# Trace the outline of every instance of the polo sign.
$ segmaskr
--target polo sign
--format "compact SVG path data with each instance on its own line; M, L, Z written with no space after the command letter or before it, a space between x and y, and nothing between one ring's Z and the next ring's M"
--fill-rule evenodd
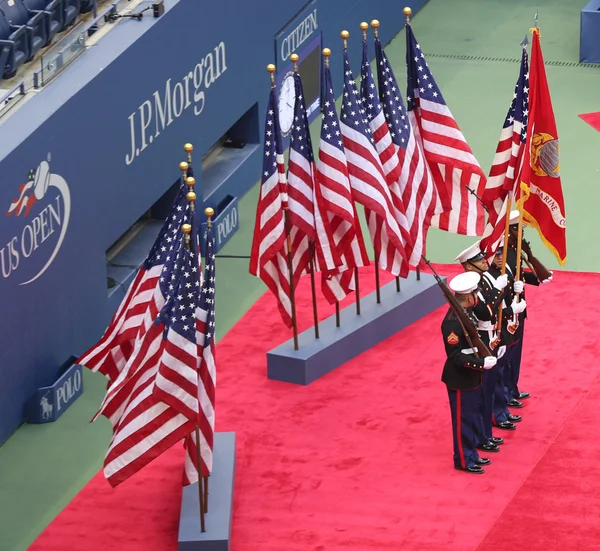
M36 424L52 422L56 421L75 401L83 392L83 387L82 366L73 363L67 370L52 386L44 387L38 389L34 396L29 400L27 407L27 422Z

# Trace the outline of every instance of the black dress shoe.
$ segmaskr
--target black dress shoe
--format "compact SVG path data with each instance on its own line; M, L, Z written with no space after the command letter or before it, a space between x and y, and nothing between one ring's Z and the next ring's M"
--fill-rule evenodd
M516 429L516 425L513 423L509 421L505 421L496 425L496 427L497 427L504 430L514 430Z
M495 444L490 442L487 442L477 447L478 450L481 450L489 452L499 452L500 448Z
M509 414L507 418L507 420L514 423L519 422L523 419L522 418L520 415Z
M485 465L489 465L491 462L491 460L486 458L479 458L475 460L476 465L481 466Z
M498 445L500 445L504 443L504 439L502 438L493 436L490 440L493 444Z
M520 392L517 398L520 400L526 399L530 397L530 393L526 392Z
M522 408L523 406L523 404L519 401L516 399L514 398L510 400L508 404L508 407L515 408Z
M455 467L456 469L467 472L477 474L482 474L485 472L483 468L477 465L473 465L475 466L467 467L468 468Z

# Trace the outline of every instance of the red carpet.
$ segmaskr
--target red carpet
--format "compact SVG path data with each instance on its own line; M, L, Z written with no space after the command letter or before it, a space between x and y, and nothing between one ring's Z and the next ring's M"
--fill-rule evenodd
M596 112L594 113L582 114L578 116L595 129L600 132L600 112Z
M521 536L526 531L533 540L551 519L559 523L561 515L575 516L576 512L562 509L569 502L563 488L579 484L583 493L597 443L594 419L577 422L578 442L585 441L587 461L577 462L567 441L547 467L544 459L537 463L600 373L595 308L584 308L600 300L600 276L593 274L576 274L556 271L553 283L527 292L531 310L526 331L522 389L533 393L522 412L524 419L515 433L502 433L506 441L499 454L490 454L493 463L482 477L453 470L450 421L446 391L440 380L444 354L439 325L446 308L442 308L306 388L267 380L265 353L288 337L275 312L274 299L265 294L218 345L218 387L217 430L237 432L237 461L232 551L364 551L384 549L423 550L474 550L499 517L498 531L490 531L481 550L515 548L496 543L516 525L514 519L503 526L503 512L528 519L518 523ZM52 523L30 549L42 551L87 550L167 551L176 549L183 453L176 448L116 490L112 490L99 473ZM553 506L541 521L532 512L531 499L542 505L536 484L519 502L519 494L506 510L512 497L530 487L525 480L533 471L545 485L550 483L551 496L563 495L562 507ZM309 327L311 315L307 280L299 287L299 317L302 328ZM365 294L373 288L373 277L365 275L360 282ZM444 267L440 272L448 276L457 272L457 267ZM585 492L592 512L597 499ZM321 306L321 316L329 315L333 308ZM561 528L555 527L553 542L558 540ZM595 549L592 539L586 546L573 548Z
M589 393L582 401L559 433L551 443L546 452L479 547L477 551L495 551L502 548L518 548L547 551L569 549L591 550L600 548L600 526L597 513L600 506L600 494L596 483L600 478L600 467L595 432L600 401L600 381L598 378Z

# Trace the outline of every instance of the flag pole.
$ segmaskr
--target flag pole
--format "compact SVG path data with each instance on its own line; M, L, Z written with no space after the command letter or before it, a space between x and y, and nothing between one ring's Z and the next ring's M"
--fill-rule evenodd
M188 187L188 193L186 197L190 202L190 209L192 213L195 211L195 202L197 197L194 191L195 179L192 175L185 177L185 182ZM205 515L208 511L208 476L201 477L201 471L199 467L199 491L203 492L204 500L203 507ZM187 160L186 175L188 174L188 170L192 165L192 157L193 145L187 142L184 146L184 150L187 154ZM211 227L211 218L214 214L214 210L210 208L205 209L205 214L208 218L208 226ZM200 457L201 455L200 441L197 434L197 453L200 452ZM198 236L192 236L196 241ZM196 254L200 254L199 249ZM203 481L203 490L202 487L202 479Z
M380 295L379 276L378 272L379 268L377 263L376 268L376 279L377 299L377 303L380 303ZM366 42L367 40L367 31L370 25L366 22L362 22L360 25L363 35L363 41ZM374 19L371 24L373 31L375 39L378 39L378 35L379 21ZM396 275L396 289L399 293L401 289L400 284L400 277Z
M319 323L317 307L317 299L315 277L315 246L314 242L309 242L309 265L311 284L313 315L315 338L319 339ZM290 60L293 64L293 69L295 74L298 74L298 69L297 65L299 58L298 54L290 54Z
M198 425L197 423L195 428L196 440L196 451L197 459L198 481L199 502L200 520L201 532L205 533L205 513L204 494L202 480L202 463L201 454L200 433ZM186 249L190 250L190 236L192 229L191 224L182 224L182 231L185 237L185 245ZM189 191L186 197L190 202L190 206L193 210L193 202L197 195L193 191ZM183 164L183 163L180 164L180 168Z
M291 227L289 216L287 198L287 189L281 189L282 196L282 208L284 212L284 220L286 237L287 251L287 260L289 275L290 292L291 312L291 317L293 333L294 346L294 350L299 350L295 300L294 278L293 275L292 248L290 233ZM274 73L277 67L273 64L267 64L267 70L270 74L271 88L276 87Z
M210 473L208 473L204 476L202 476L203 484L203 499L204 513L207 514L208 512L208 498L209 494L208 489L208 484ZM207 217L207 228L211 229L212 225L212 220L211 220L215 213L213 209L208 206L204 211L204 213ZM200 442L198 438L198 449L199 451ZM201 472L199 470L199 481ZM214 333L213 336L214 339Z
M354 270L355 287L356 303L356 309L357 315L361 315L360 298L359 277L358 268L355 267Z
M377 253L375 251L375 271L376 287L376 291L377 303L380 303L380 295L379 272L379 258ZM347 40L350 35L349 31L343 30L340 35L343 40L343 49L347 51ZM356 269L355 274L355 278L357 284L358 282L358 272ZM358 301L357 304L357 314L361 313L360 312L360 306ZM358 293L358 284L357 287L357 299L359 298Z

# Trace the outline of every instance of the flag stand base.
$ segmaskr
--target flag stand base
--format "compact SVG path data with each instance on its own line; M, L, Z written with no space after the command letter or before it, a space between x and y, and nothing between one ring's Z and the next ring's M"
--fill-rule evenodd
M293 350L293 339L286 342L267 353L267 374L270 379L302 385L309 384L381 342L446 303L445 299L433 276L422 272L420 280L416 280L411 271L411 277L402 280L402 292L397 292L395 280L381 287L381 303L377 304L375 292L361 298L361 314L357 316L355 304L351 304L340 312L340 327L336 327L336 315L331 316L319 324L320 338L315 340L313 327L299 334L299 350Z
M235 468L235 432L214 433L213 471L210 477L208 506L208 512L205 516L206 531L202 533L200 527L199 494L197 483L183 488L179 526L178 551L229 551L230 545L233 503L233 495Z

